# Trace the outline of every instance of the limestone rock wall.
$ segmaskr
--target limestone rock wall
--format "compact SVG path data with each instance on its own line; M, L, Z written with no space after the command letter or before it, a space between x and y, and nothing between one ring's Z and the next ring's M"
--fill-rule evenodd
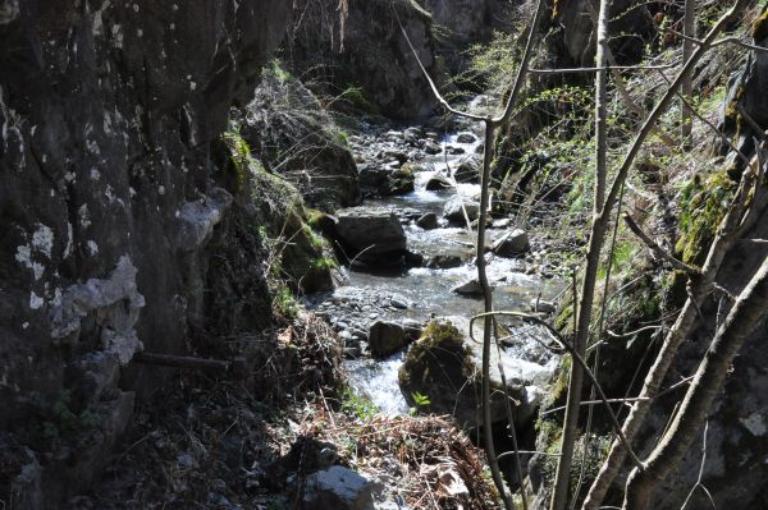
M127 365L138 348L161 353L183 353L203 323L204 311L216 306L205 299L208 258L206 245L235 203L231 192L221 188L222 176L211 155L211 144L225 128L230 105L248 103L268 54L281 40L290 15L290 3L279 0L244 2L230 0L157 1L153 0L1 0L0 5L0 334L0 422L2 450L24 466L24 478L11 468L0 480L12 480L13 507L45 506L45 498L57 498L87 482L99 464L97 453L110 445L131 416L135 396L158 381ZM61 447L65 433L82 425L100 423L87 445L81 445L77 458L65 451L55 458L40 458L34 446ZM68 464L65 476L51 474L56 463Z

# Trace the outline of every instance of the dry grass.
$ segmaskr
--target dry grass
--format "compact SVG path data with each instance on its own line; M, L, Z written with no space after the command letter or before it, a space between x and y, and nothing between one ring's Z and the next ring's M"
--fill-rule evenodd
M348 415L333 412L329 405L317 405L311 409L301 427L303 434L338 445L343 459L360 472L385 482L389 496L402 499L409 508L428 509L498 509L498 495L489 474L485 470L485 461L482 451L473 445L467 436L453 425L446 417L430 416L407 416L391 417L377 416L364 422Z

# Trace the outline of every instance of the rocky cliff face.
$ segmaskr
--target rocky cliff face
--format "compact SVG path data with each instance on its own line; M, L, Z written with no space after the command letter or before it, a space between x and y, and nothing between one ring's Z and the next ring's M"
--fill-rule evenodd
M334 0L309 1L300 0L295 3L296 19L286 57L293 69L302 71L300 78L315 85L327 94L349 96L351 91L385 116L409 119L426 117L433 113L436 104L414 56L402 34L398 20L406 30L423 64L434 77L441 73L435 59L435 45L431 15L412 0L370 0L349 2L349 9L345 16L337 10L338 2Z
M121 432L132 412L135 396L158 380L127 365L139 349L162 353L184 352L204 325L203 312L217 307L203 294L209 279L207 242L224 228L234 228L228 212L240 207L211 153L211 143L224 130L230 105L249 101L262 66L281 39L290 14L290 4L281 0L253 2L198 0L192 2L39 0L23 2L0 0L0 307L0 422L2 451L13 458L1 463L0 481L10 481L15 507L46 506L44 497L59 498L88 481L100 463L99 454ZM92 428L88 441L78 445L76 458L61 437L85 423ZM35 454L34 446L43 443L61 447L56 455L44 459ZM269 322L269 306L249 311L261 322ZM52 468L67 464L66 476Z

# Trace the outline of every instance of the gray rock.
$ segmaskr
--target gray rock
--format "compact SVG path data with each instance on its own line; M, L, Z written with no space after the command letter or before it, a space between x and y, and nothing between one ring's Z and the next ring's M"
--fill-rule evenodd
M397 263L396 259L404 255L406 248L406 236L398 217L390 210L386 209L361 207L348 209L339 212L337 216L336 231L339 240L345 248L348 256L357 258L361 263L387 266Z
M527 233L521 229L516 229L507 233L495 242L494 243L492 249L494 254L503 257L514 257L522 254L529 250L530 246Z
M483 296L483 291L479 281L476 279L472 279L457 286L451 289L451 291L460 295L470 297L476 297L478 298Z
M548 301L536 299L532 299L530 302L531 311L546 314L551 314L556 311L556 307L555 303Z
M425 189L431 191L436 191L448 189L452 188L453 186L450 181L446 178L438 174L435 174L428 180L425 186Z
M428 154L434 155L442 153L442 147L437 143L431 140L427 140L424 145L424 151Z
M406 346L409 341L405 328L400 324L392 322L377 321L370 328L368 341L370 350L373 356L381 358L386 357L397 352Z
M374 484L367 479L351 469L341 466L333 466L327 469L316 472L306 478L302 500L304 510L374 510Z
M474 143L477 139L474 134L468 133L460 133L457 137L457 142L460 143L466 143L464 144Z
M430 230L434 229L438 227L438 219L436 213L426 213L418 218L416 222L417 226L425 230Z
M451 155L458 155L465 154L466 150L464 148L456 146L449 146L448 149L448 153Z
M461 266L464 262L463 258L457 255L445 254L439 254L435 255L428 260L426 267L436 269L442 269L453 268Z
M472 159L468 159L460 163L454 173L455 180L460 183L480 183L480 163Z
M444 207L443 216L450 222L465 225L467 219L471 222L478 218L480 210L480 206L479 202L469 200L458 195L453 195L446 203ZM466 219L465 216L464 211L466 211Z

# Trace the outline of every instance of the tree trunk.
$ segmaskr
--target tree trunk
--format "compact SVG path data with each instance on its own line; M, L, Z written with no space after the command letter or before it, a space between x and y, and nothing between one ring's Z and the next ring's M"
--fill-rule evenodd
M609 0L600 0L598 19L596 27L597 34L596 69L595 113L596 137L595 166L594 172L595 178L593 194L593 228L596 224L597 219L604 206L607 175L607 109L606 105L608 73L606 69L608 48L607 25ZM584 371L581 365L574 362L571 367L560 456L557 468L550 509L555 510L563 510L568 499L570 475L574 449L578 434L578 422L583 387ZM580 357L585 358L588 342L595 288L605 230L608 226L606 221L601 231L591 237L580 302L578 304L578 325L574 337L574 348Z
M684 63L690 58L693 52L693 41L685 37L695 38L695 22L696 0L685 0L684 8L683 31L684 36L682 49ZM691 140L690 140L692 128L692 114L688 105L683 101L681 101L681 135L683 147L686 149L690 148ZM690 102L692 93L692 81L689 76L683 83L681 89L681 94L686 100Z

